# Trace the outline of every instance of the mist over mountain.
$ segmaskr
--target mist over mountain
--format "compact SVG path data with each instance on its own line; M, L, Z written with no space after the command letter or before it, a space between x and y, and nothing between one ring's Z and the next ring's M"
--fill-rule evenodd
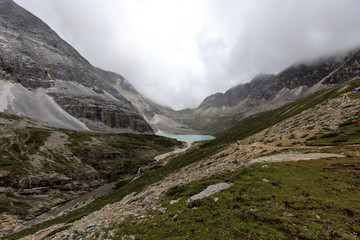
M313 1L309 0L285 2L281 0L267 1L262 0L244 1L229 0L225 3L214 1L169 0L131 1L106 0L108 1L84 0L71 1L67 0L38 0L34 1L22 0L14 0L19 4L43 20L94 65L113 72L119 73L131 82L139 92L156 102L177 109L197 107L205 97L218 92L223 93L235 85L248 82L260 72L277 74L295 62L310 61L325 56L330 56L340 52L346 52L359 46L360 38L360 16L358 12L360 5L359 0L323 0Z
M72 47L58 36L55 32L37 17L10 0L1 0L0 5L0 18L1 22L0 29L0 64L1 78L2 112L24 115L52 123L57 126L78 129L88 129L106 131L112 131L111 129L121 129L125 131L152 132L152 129L131 103L98 74L96 69ZM39 109L45 109L43 113L39 114ZM24 102L29 104L25 106Z
M360 75L360 50L356 49L347 53L343 53L332 57L322 58L306 63L297 63L284 70L278 74L260 74L253 79L249 83L236 85L224 93L216 93L204 99L195 112L199 114L212 115L225 114L244 113L245 116L262 111L270 110L289 102L293 101L323 88L330 84L336 84L343 83Z
M3 0L1 4L0 16L2 20L1 33L0 63L2 78L0 89L3 101L0 106L2 111L31 117L51 123L56 126L75 129L102 131L128 131L149 132L153 131L159 134L194 133L191 128L202 131L198 124L203 125L197 116L219 116L240 113L244 116L278 107L322 88L328 84L340 83L348 80L358 75L358 68L359 55L356 50L349 53L341 52L336 56L321 57L317 59L303 63L294 64L278 74L260 74L248 83L236 85L224 93L217 93L207 97L203 101L197 108L188 112L177 112L168 107L164 107L145 97L125 78L120 74L94 67L71 46L63 40L49 27L39 19L10 0ZM159 89L159 95L165 94Z
M72 0L0 0L0 238L11 239L196 239L355 239L360 236L358 225L360 204L353 199L360 194L358 186L360 163L359 137L360 65L360 18L358 12L360 2L356 0L283 1L279 0L225 1L126 0L120 1ZM14 2L45 12L37 17ZM175 111L170 106L199 106ZM64 37L65 30L74 37L73 42Z

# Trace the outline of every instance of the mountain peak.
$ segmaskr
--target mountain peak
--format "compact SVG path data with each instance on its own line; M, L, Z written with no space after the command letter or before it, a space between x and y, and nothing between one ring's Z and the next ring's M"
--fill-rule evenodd
M20 105L25 95L41 105L41 99L49 99L53 106L47 105L50 113L55 109L64 109L64 115L69 114L85 123L89 129L100 131L129 131L152 132L151 128L134 106L106 81L100 76L94 67L71 46L62 39L47 25L37 17L10 0L0 0L0 75L1 79L20 84L25 88L20 92L10 92L15 99L9 98L5 112L33 117L47 122L54 123L55 116L41 117L37 114L39 106L35 105L25 112ZM65 128L67 124L54 124ZM45 89L40 95L38 89Z

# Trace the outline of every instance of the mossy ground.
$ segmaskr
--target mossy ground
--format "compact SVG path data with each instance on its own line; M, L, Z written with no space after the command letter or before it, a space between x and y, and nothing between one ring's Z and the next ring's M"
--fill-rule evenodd
M221 174L205 180L195 182L176 188L182 190L166 196L162 201L162 206L167 208L165 215L159 211L151 211L152 217L142 222L135 219L130 219L111 228L117 230L115 239L125 235L133 235L138 239L332 239L336 238L355 239L360 236L360 158L355 156L347 158L292 162L264 164L257 165L231 173ZM226 181L235 183L232 187L209 197L186 205L185 201L192 195L197 193L209 185L221 181ZM170 205L169 200L181 198L176 204ZM218 197L218 201L213 200Z
M30 165L29 160L29 155L35 154L44 143L51 134L50 130L41 128L27 127L29 128L17 129L15 131L16 139L14 138L1 137L0 140L0 170L8 170L15 174L21 175L26 174L28 169Z

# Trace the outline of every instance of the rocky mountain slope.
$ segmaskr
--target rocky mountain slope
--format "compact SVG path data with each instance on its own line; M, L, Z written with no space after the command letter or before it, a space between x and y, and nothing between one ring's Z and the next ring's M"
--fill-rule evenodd
M318 90L329 84L342 83L360 75L360 50L355 50L341 56L329 57L308 63L296 64L286 69L277 75L265 74L261 74L257 76L251 81L245 84L240 84L230 89L224 93L217 93L206 98L194 112L203 115L215 115L241 113L245 116L253 114L257 112L273 109L286 103L293 101Z
M71 46L63 40L48 26L38 18L15 3L11 0L0 0L0 79L1 85L0 92L2 97L1 110L8 113L23 115L39 119L60 127L66 127L76 129L84 129L88 128L93 130L108 131L115 128L123 131L152 132L151 128L134 106L106 81L99 75L97 70ZM46 114L39 114L43 108L47 110Z
M284 238L293 238L300 235L309 238L357 238L360 233L357 226L360 206L357 197L359 195L358 186L360 152L356 144L360 143L358 135L360 127L356 113L359 109L359 93L350 94L351 102L342 102L342 94L360 86L360 79L343 86L330 87L317 94L313 94L292 104L277 109L278 112L287 112L288 117L283 120L278 118L260 130L229 143L215 141L195 146L184 156L172 159L164 168L169 165L178 167L158 181L147 185L140 192L124 188L124 196L121 200L70 224L59 223L25 238L65 239L74 238L96 239L100 238L139 239L156 238L161 239L198 237L211 239L220 236L225 239L242 238L258 238L271 239L277 236ZM187 199L203 190L208 186L220 181L234 182L229 189L188 204ZM259 114L252 119L258 126L270 119ZM147 179L147 174L131 183L141 183ZM295 164L283 163L292 161L301 161ZM183 161L189 162L182 166ZM248 128L245 124L242 129ZM213 150L214 144L218 146Z
M54 207L70 200L77 196L102 185L111 178L125 179L136 175L140 166L144 170L154 162L154 157L172 149L176 145L181 144L174 140L152 135L125 133L120 134L116 133L92 133L87 131L83 132L55 128L33 119L0 113L0 233L0 237L27 224L34 218L48 211Z
M174 116L182 116L182 114L173 110L169 107L165 107L160 105L145 97L136 90L131 83L122 76L118 74L113 72L107 71L97 68L97 73L113 87L123 96L130 101L133 105L144 118L150 125L153 129L155 133L160 135L183 134L194 134L198 132L193 130L183 124L179 123Z

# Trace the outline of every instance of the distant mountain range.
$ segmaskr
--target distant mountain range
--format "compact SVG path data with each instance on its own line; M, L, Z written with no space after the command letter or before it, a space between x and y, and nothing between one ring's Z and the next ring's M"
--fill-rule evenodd
M323 88L330 84L341 83L360 75L360 50L355 50L341 56L330 57L307 63L293 65L277 75L269 74L260 74L248 83L235 86L224 93L217 93L207 97L197 108L180 111L175 111L169 107L165 107L155 103L142 95L133 87L131 83L119 74L103 70L93 66L72 47L58 36L53 30L37 17L10 0L0 0L0 111L7 113L26 116L41 120L58 127L83 130L90 130L104 132L123 132L130 131L163 134L183 134L203 132L215 133L227 128L236 114L236 118L243 117L259 112L269 110Z
M207 115L232 114L237 113L244 113L244 115L249 115L258 112L273 109L285 103L290 102L325 87L330 84L335 84L342 83L360 75L360 50L355 50L341 56L330 57L307 63L297 64L293 65L276 75L272 74L260 74L248 83L235 86L224 93L216 93L206 98L194 112L198 114Z

